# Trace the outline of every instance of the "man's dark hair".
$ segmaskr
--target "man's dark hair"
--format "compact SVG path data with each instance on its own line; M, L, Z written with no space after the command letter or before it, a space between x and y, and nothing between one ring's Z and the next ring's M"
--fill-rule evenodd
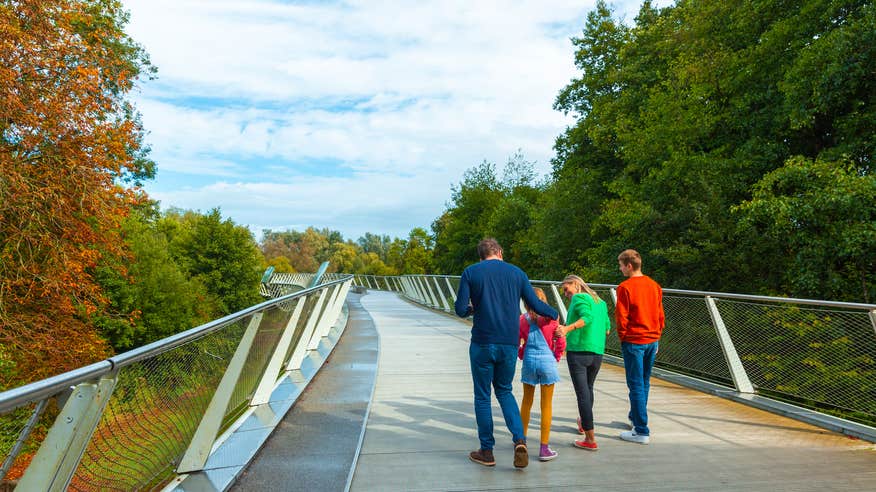
M502 253L502 249L498 242L493 238L486 238L478 243L477 248L480 259L482 260L492 255L499 255Z

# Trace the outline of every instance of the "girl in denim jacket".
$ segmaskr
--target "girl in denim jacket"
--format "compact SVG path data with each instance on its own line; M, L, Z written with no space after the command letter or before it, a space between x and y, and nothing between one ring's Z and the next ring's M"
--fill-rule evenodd
M548 447L552 415L552 399L555 383L559 381L558 363L565 349L565 339L557 334L557 321L539 316L526 305L527 312L520 317L519 334L520 345L517 357L523 360L522 369L523 396L520 411L524 435L527 434L536 384L541 386L540 404L541 408L541 432L539 460L545 462L553 459L559 454ZM546 295L542 289L534 288L536 294L541 301L547 302Z

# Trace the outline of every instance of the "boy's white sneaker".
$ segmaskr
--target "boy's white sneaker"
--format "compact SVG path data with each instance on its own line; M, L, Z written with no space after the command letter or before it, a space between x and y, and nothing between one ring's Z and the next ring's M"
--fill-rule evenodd
M620 439L625 441L637 443L642 444L649 444L649 436L645 435L639 435L633 430L630 431L625 431L620 433Z

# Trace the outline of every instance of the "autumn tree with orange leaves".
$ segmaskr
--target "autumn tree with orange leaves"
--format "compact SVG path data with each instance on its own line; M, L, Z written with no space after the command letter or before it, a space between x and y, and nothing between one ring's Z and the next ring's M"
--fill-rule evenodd
M128 18L119 1L112 0L16 0L0 2L0 379L0 390L104 358L110 351L89 321L90 315L103 307L107 301L93 275L97 264L108 261L121 266L128 255L120 226L130 209L145 196L138 189L141 180L151 178L155 170L143 141L143 132L137 113L125 97L139 78L150 76L154 71L145 52L123 30Z

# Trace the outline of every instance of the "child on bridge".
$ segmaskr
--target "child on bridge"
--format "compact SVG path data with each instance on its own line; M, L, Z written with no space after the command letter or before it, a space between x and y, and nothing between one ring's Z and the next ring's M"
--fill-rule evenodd
M559 381L558 363L566 347L565 338L556 335L557 321L537 315L527 304L527 312L520 316L519 327L520 347L517 355L523 361L522 368L523 397L520 410L524 436L527 434L536 385L541 385L540 405L541 409L540 461L548 461L554 459L559 454L548 447L552 416L552 399L555 383ZM537 296L543 302L548 302L543 289L533 288Z

